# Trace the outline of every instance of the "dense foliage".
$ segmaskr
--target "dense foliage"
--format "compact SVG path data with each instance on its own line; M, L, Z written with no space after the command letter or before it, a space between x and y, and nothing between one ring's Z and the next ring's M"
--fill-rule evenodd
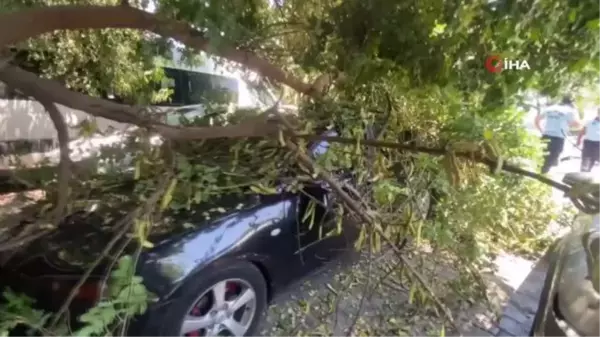
M154 3L160 19L191 23L210 44L204 51L222 56L231 51L255 54L291 76L313 82L312 91L298 93L280 84L269 70L261 73L263 79L287 100L298 102L297 132L306 136L334 126L341 136L354 142L333 144L329 153L316 161L324 171L351 170L361 192L369 180L373 193L360 201L375 214L374 224L363 221L357 249L370 243L377 250L394 235L415 237L417 246L424 244L456 256L464 269L482 265L498 249L540 250L541 233L554 216L548 189L536 182L505 175L454 153L472 153L473 159L481 158L480 149L485 148L488 156L506 161L522 158L539 159L540 143L523 128L523 112L518 109L526 92L537 91L553 97L587 86L598 75L598 2L565 0L435 1L406 2L349 0L343 1L287 0L183 1L164 0ZM290 190L298 190L304 182L315 178L317 173L296 161L296 154L285 147L283 136L252 139L167 140L160 146L150 146L152 133L143 128L136 131L126 150L109 151L116 163L127 157L135 168L136 196L131 202L143 211L150 199L162 211L182 212L231 194L274 193L274 182L287 178ZM112 92L132 103L150 103L157 94L151 84L162 76L152 63L153 58L173 42L150 37L139 30L104 29L59 31L38 36L13 47L31 51L19 62L33 62L42 68L44 76L61 81L68 87L97 97ZM99 199L88 192L105 180L123 179L125 172L111 169L107 176L71 180L69 211L85 208ZM174 230L154 212L138 212L133 226L135 242L140 248L152 247L151 233ZM208 109L208 117L182 123L191 125L213 127L230 125L238 120L257 115L257 111L226 112L218 108ZM88 333L102 333L122 312L104 308L102 304L81 318ZM493 55L529 62L531 70L506 70L496 74L486 71L484 60ZM435 190L440 194L436 220L424 220L415 208L423 190ZM63 4L92 5L117 5L114 1L98 0L24 1L12 0L10 10ZM367 127L376 128L378 140L399 143L401 149L383 146L368 149L361 144ZM57 203L51 198L40 205L40 214L45 214ZM410 146L432 149L437 156L416 153ZM249 58L238 57L236 66L244 70ZM206 217L225 210L207 207ZM302 150L309 141L300 137L295 140ZM139 303L124 314L141 311ZM340 214L352 215L352 210L339 208ZM0 321L2 328L15 322ZM47 188L52 191L57 184L50 183ZM101 197L109 201L111 191ZM161 191L161 197L148 196Z

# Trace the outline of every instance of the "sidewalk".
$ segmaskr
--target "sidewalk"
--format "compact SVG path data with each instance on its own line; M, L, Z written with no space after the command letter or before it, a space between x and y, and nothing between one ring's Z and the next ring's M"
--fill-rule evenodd
M506 263L507 269L515 269L514 274L522 273L524 279L512 285L516 290L504 309L499 325L499 330L496 336L519 336L528 335L530 329L537 309L548 266L547 261L542 258L536 264L530 263L529 267L525 267L526 263L519 269L516 263ZM561 181L566 173L579 171L579 160L572 160L563 163L551 170L549 174L551 178L557 181ZM559 237L565 234L569 231L569 227L562 227L557 223L551 223L548 227L548 232L555 237ZM570 201L563 196L563 192L557 190L553 190L553 199L558 207L570 206ZM600 172L598 165L591 172L597 176ZM518 281L517 275L508 278Z
M546 260L542 259L536 263L514 256L504 255L497 262L499 269L497 275L499 278L498 282L504 281L508 288L509 298L499 319L497 324L483 328L479 327L470 332L465 334L466 337L528 337L538 305L539 300L548 266Z
M434 279L433 285L435 293L451 311L460 332L455 331L449 327L442 315L434 310L425 311L410 303L410 291L397 275L388 271L399 262L390 251L375 258L370 267L366 256L347 257L342 261L326 267L313 275L300 285L292 287L289 292L278 297L268 312L266 323L262 330L262 335L313 335L317 334L338 336L347 334L347 329L356 320L353 335L396 335L403 336L426 335L440 335L442 327L446 336L493 336L503 331L507 323L499 319L501 313L513 294L522 292L522 285L529 282L525 279L533 267L533 262L508 254L500 254L495 262L498 268L496 272L483 275L489 304L473 302L470 298L460 298L450 290L459 275L448 267L441 265L433 267L436 275L426 274ZM525 320L530 318L530 309L524 311L516 305L517 309L507 311L512 320ZM369 294L363 299L365 285L370 274L371 285L379 283L377 290ZM422 256L414 255L411 260L427 259L426 253Z

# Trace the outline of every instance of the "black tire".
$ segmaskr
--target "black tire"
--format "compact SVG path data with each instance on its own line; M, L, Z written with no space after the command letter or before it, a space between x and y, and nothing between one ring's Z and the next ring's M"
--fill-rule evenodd
M147 313L143 325L136 329L136 335L169 336L179 336L184 317L188 314L190 309L197 300L199 296L215 284L226 279L240 279L246 282L253 288L256 298L256 310L252 322L245 335L250 336L257 335L267 306L267 287L265 279L260 270L250 262L238 261L233 261L207 267L186 280L172 300L158 309Z

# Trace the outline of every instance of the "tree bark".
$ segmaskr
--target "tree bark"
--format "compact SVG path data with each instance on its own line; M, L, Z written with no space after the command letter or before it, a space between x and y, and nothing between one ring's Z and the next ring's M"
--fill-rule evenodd
M72 173L71 170L72 165L71 164L69 144L69 140L68 127L63 116L53 102L51 97L43 96L40 99L40 103L44 106L50 117L57 132L57 137L59 142L60 152L60 156L58 176L58 194L56 204L53 213L53 222L58 223L66 210L69 200L69 185Z

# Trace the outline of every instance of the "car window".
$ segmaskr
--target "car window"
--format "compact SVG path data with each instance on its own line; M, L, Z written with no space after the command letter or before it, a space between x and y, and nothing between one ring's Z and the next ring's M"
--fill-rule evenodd
M174 106L195 105L205 103L206 100L210 93L221 93L227 95L226 99L231 102L237 102L239 94L239 84L236 79L217 75L165 67L164 70L164 76L160 83L155 84L155 89L171 89L172 93L166 100L156 103L156 105L165 106Z
M230 102L237 102L239 93L238 84L238 80L221 76L203 73L191 72L187 72L187 84L188 82L187 91L187 98L188 104L200 104L205 103L207 98L211 95L218 94L223 94L227 95L226 99Z

